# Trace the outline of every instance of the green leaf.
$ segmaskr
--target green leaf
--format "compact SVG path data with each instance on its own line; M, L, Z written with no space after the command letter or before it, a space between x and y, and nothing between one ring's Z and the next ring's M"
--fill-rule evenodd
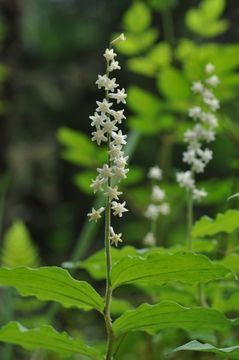
M154 76L157 68L155 64L149 59L145 57L137 57L130 59L127 63L128 69L136 73L147 76L152 77Z
M128 105L130 109L141 115L145 115L145 122L149 118L156 116L160 108L161 104L160 100L154 95L151 93L140 88L135 86L131 86L128 90Z
M235 273L239 273L239 257L238 253L232 253L230 254L225 256L220 262L220 264L221 264L229 269L233 272Z
M8 267L25 266L29 266L33 267L37 266L38 262L38 252L33 243L29 232L27 228L24 223L20 220L16 220L13 225L9 228L5 234L4 239L1 260L2 265Z
M145 331L151 334L157 333L161 330L167 328L178 328L187 330L200 329L207 329L216 330L224 332L229 328L229 320L227 320L225 316L218 311L212 309L196 307L198 308L186 308L174 302L168 301L163 301L155 305L144 304L134 310L129 310L117 319L113 324L113 328L116 335L117 336L129 331Z
M58 141L66 147L63 151L63 158L68 161L78 165L90 166L95 167L99 162L99 151L96 145L90 141L90 139L84 134L78 131L73 130L66 127L59 128L57 135Z
M6 342L12 344L18 345L22 347L27 350L43 349L56 352L61 357L67 357L71 356L75 354L80 354L86 356L91 359L98 360L102 358L96 350L89 346L85 344L82 340L78 339L74 339L70 337L64 332L60 333L50 326L46 325L43 325L37 328L29 329L25 328L20 324L16 322L11 322L5 326L0 329L0 341Z
M207 352L214 353L220 355L229 359L239 359L239 345L237 346L228 347L224 348L218 348L212 345L207 343L203 344L196 340L193 340L188 343L177 348L172 352L183 351L190 351Z
M196 9L191 9L187 12L186 17L186 24L189 29L202 36L207 37L212 37L220 34L226 31L228 27L228 21L224 20L218 20L218 17L220 17L226 5L225 0L204 0L200 5L200 7Z
M214 235L223 232L227 233L231 233L239 227L239 211L235 210L229 210L222 214L218 214L215 220L212 219L206 216L204 216L198 221L196 223L193 228L192 235L194 237L201 237Z
M23 267L15 268L14 269L0 268L0 285L5 286L10 286L14 287L24 296L34 296L43 301L56 301L60 303L65 307L74 307L85 310L95 309L102 312L103 306L103 300L88 282L75 280L66 270L56 267L44 267L33 269Z
M112 284L113 288L130 283L146 285L151 285L155 283L162 285L174 281L178 281L190 284L200 282L204 283L209 281L225 277L230 271L224 267L213 263L205 256L184 252L186 253L168 254L155 253L150 254L146 257L126 256L113 266L112 271Z
M119 42L115 45L118 51L125 55L129 56L139 54L146 50L152 45L153 45L156 40L158 36L158 30L151 28L141 33L135 34L126 33L126 35L127 41L123 41Z
M157 84L159 92L163 94L167 98L170 103L170 106L177 110L184 110L187 106L187 102L191 95L190 90L190 85L186 78L184 77L182 72L175 68L171 67L161 68L161 70L157 80Z
M147 29L149 26L151 22L151 13L149 9L144 2L140 1L134 1L131 7L128 9L123 18L123 22L126 32L130 32L137 33L141 32Z
M172 52L170 46L167 42L161 42L155 46L149 53L148 58L155 66L160 67L158 68L164 67L169 65L172 59Z

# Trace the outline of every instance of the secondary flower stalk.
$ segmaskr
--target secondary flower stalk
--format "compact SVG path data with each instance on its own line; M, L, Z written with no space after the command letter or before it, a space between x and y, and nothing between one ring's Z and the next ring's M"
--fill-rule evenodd
M192 89L193 93L199 95L200 99L200 104L189 109L188 116L194 120L195 124L192 128L187 130L184 135L184 139L187 144L187 148L183 155L183 161L189 165L189 170L177 173L177 181L181 187L186 189L188 194L188 216L188 244L189 250L192 250L191 232L193 221L193 201L196 200L200 201L203 198L207 196L207 192L203 189L196 188L196 175L204 172L207 164L211 161L213 154L211 150L203 145L209 143L215 140L215 130L218 125L218 121L215 115L216 111L220 108L220 102L214 95L213 90L220 82L218 77L214 73L215 69L214 65L209 63L205 67L205 72L207 77L205 81L197 81L192 84Z

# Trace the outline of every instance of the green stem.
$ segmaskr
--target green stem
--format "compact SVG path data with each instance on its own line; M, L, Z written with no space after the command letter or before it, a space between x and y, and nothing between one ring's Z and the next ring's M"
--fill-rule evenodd
M191 251L192 251L193 246L192 241L192 237L191 232L192 234L193 220L193 203L192 192L190 191L188 191L187 208L187 236L188 250Z
M162 12L162 19L164 35L165 40L172 46L175 44L174 28L173 23L172 13L170 7L165 7Z
M105 218L105 244L106 266L106 288L105 299L104 316L107 333L107 345L106 360L111 360L113 352L113 345L114 337L112 325L111 314L111 300L112 296L111 273L112 265L111 252L110 237L111 215L111 201L108 195L106 199ZM110 135L108 135L108 151L110 148ZM108 187L112 186L111 185L111 179L109 176L108 181ZM108 166L111 167L111 162L108 154Z

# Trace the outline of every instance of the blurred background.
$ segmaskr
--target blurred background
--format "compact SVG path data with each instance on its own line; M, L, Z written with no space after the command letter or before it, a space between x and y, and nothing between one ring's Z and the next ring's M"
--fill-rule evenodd
M186 228L185 209L185 194L175 182L175 171L186 168L182 161L182 154L184 150L183 133L190 124L187 114L188 108L196 102L190 90L192 81L202 78L205 64L213 62L221 82L216 94L221 102L219 118L220 125L216 142L212 145L214 158L199 181L209 193L209 197L196 207L196 218L205 213L213 216L217 212L238 206L238 200L226 201L228 197L238 191L239 161L239 92L239 3L235 0L142 0L0 0L0 219L1 263L9 266L43 264L60 265L62 261L84 258L103 246L103 228L88 223L86 216L96 198L89 189L90 179L95 176L95 168L104 160L105 152L90 142L91 130L89 116L95 112L95 102L103 96L95 84L98 74L103 74L105 67L103 52L113 35L124 31L128 41L118 45L117 50L122 69L117 75L120 85L128 89L127 118L124 124L124 131L130 134L127 151L130 156L130 176L123 186L130 211L117 226L123 234L124 244L142 247L142 241L150 226L144 215L144 210L150 200L151 185L147 177L148 168L158 164L163 170L162 187L166 190L171 209L170 215L159 220L158 229L158 244L167 246L184 242ZM23 239L17 244L13 241L17 238Z

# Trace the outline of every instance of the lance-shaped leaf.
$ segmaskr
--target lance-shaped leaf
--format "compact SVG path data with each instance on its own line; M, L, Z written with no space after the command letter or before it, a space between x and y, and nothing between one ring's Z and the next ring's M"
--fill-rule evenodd
M11 344L18 345L28 350L43 349L56 352L62 357L67 357L71 356L75 354L80 354L86 356L91 359L98 360L102 358L98 352L93 348L85 344L82 340L78 339L74 339L70 337L64 332L60 333L55 330L55 329L48 325L43 325L37 328L29 329L25 328L20 324L16 322L11 322L5 326L0 329L0 341L6 342Z
M85 310L89 310L94 309L102 311L103 307L103 300L97 292L93 288L91 285L84 281L75 280L66 270L56 267L43 267L34 269L23 267L10 269L4 268L0 268L0 285L14 287L24 296L34 296L43 301L56 301L60 303L65 307L76 307Z
M134 310L127 311L114 322L113 327L114 331L117 336L129 331L145 331L151 334L154 334L165 328L178 328L188 330L193 330L197 329L225 331L229 328L230 321L221 313L219 311L207 308L203 308L199 307L195 308L186 308L174 302L168 301L163 301L155 305L144 304Z
M186 344L175 349L173 352L182 351L190 351L207 352L211 352L220 355L224 356L229 359L239 359L239 345L230 347L222 348L218 348L212 345L207 343L203 344L196 340L193 340Z
M202 217L195 225L192 232L193 237L201 237L214 235L221 232L230 233L231 233L238 228L239 228L239 211L235 210L229 210L222 214L218 214L215 220L212 219L206 216Z
M120 260L112 269L112 286L115 288L125 284L133 283L141 285L151 285L156 283L159 285L174 281L180 281L184 283L192 284L197 282L204 283L213 280L225 277L230 271L223 266L212 262L205 256L199 255L188 252L190 253L162 254L158 253L152 254L145 258L139 256L135 257L127 256Z

